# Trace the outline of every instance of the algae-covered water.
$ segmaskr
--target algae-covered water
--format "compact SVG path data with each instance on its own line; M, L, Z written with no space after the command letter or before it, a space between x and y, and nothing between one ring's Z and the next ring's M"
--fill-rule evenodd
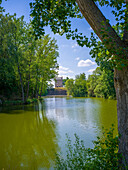
M49 169L54 167L55 154L61 151L63 155L65 154L66 134L67 133L71 138L73 142L75 132L84 142L86 147L93 147L92 141L95 140L97 135L101 135L102 127L110 129L112 123L114 123L117 129L117 123L116 100L108 100L97 98L65 98L67 97L60 98L50 97L48 98L44 98L44 100L34 104L22 106L12 106L0 107L0 169Z

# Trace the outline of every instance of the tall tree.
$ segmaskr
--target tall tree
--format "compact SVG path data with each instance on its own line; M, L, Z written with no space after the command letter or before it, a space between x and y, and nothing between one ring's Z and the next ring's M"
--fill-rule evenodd
M48 36L50 35L47 35L36 41L36 49L34 65L33 66L35 74L35 81L36 92L37 96L40 92L41 95L43 89L47 87L46 84L47 86L46 82L53 78L54 78L57 73L56 69L58 68L57 59L57 58L59 55L58 51L58 47L55 39L50 39L52 38Z
M24 104L25 102L25 93L24 88L23 77L23 73L25 66L24 64L23 66L24 57L21 47L21 45L25 43L28 40L24 39L27 37L25 37L26 23L24 21L24 16L20 17L21 18L16 18L16 16L14 16L12 21L14 22L15 26L15 30L13 34L13 38L15 47L13 55L15 56L15 62L18 72L20 80L21 89L22 93L22 100Z
M94 96L106 98L115 99L115 94L114 83L113 74L114 76L113 69L105 70L101 71L100 67L96 67L98 68L93 72L93 74L89 76L88 81L88 90L89 96ZM98 73L99 71L100 73L100 74Z
M73 97L74 87L74 80L73 79L69 79L65 82L66 90L67 88L67 93L68 95L72 95Z
M88 96L92 97L96 97L96 96L94 92L95 89L98 84L98 80L97 82L98 79L101 75L102 74L100 69L98 66L95 71L94 70L92 75L89 75L87 82L88 92Z
M38 97L39 94L42 95L42 93L47 87L47 81L48 81L56 76L58 66L57 62L57 58L59 55L58 51L58 47L55 39L53 39L48 35L43 36L39 39L35 40L35 36L33 36L33 29L31 24L26 24L23 19L23 17L17 18L16 15L12 15L6 14L8 15L1 14L0 17L0 74L0 95L7 97L11 96L13 91L15 96L21 97L24 104L29 96Z
M17 86L16 83L15 66L15 59L14 54L15 48L14 39L15 25L13 21L13 16L6 14L8 15L2 15L1 13L0 18L0 84L1 94L9 97L11 93L15 90L17 89L13 88Z
M76 76L75 82L73 79L68 79L65 84L68 94L68 95L72 95L74 97L86 97L87 95L87 86L85 73L81 73L83 74L77 75Z
M35 32L37 36L44 33L44 26L50 25L51 28L54 33L58 33L62 35L66 33L67 38L77 39L78 44L82 46L86 44L89 48L92 45L97 46L97 39L93 35L90 42L87 37L80 34L77 29L73 31L71 29L71 23L70 18L78 17L81 18L80 11L92 28L103 44L103 45L109 52L109 57L113 61L115 70L114 71L114 77L117 100L118 127L119 133L120 135L121 133L119 147L119 151L123 156L122 160L123 165L128 164L128 84L127 86L128 78L128 0L120 0L116 1L110 0L65 0L67 1L59 0L43 0L45 1L40 0L36 0L30 4L32 9L31 14L33 17L33 23L35 27ZM109 21L102 13L97 3L101 6L108 6L112 7L112 12L115 17L117 21L117 25L122 25L122 37L118 34L114 28L110 25Z

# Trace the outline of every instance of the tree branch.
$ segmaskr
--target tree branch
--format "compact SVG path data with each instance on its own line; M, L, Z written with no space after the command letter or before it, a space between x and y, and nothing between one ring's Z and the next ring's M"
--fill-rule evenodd
M123 45L123 42L109 23L108 21L97 6L96 5L93 0L76 0L77 3L79 7L81 12L94 31L100 39L105 45L108 49L109 50L113 49L113 53L115 53L117 49Z
M123 39L124 41L128 42L128 0L125 0L126 5L125 18L125 25Z

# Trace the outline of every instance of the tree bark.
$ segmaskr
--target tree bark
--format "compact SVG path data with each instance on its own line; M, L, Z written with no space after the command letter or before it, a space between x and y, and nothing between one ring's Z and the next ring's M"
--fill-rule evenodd
M27 101L29 93L29 89L30 77L30 64L29 67L29 76L27 89L26 99Z
M41 86L40 97L42 96L42 83Z
M124 0L126 1L125 4L126 2L126 7L125 18L125 22L124 20L125 26L124 30L123 39L124 41L128 42L128 0Z
M36 97L38 100L39 92L39 86L36 91Z
M102 13L93 0L76 0L77 3L81 12L89 24L100 39L111 53L115 55L117 60L121 61L121 59L123 59L123 63L127 65L121 70L119 70L115 69L114 74L114 81L116 92L117 100L117 104L118 124L118 130L120 135L121 135L119 139L119 153L121 153L123 157L121 161L122 165L128 165L128 54L128 26L125 27L124 33L123 40L120 38ZM126 12L126 21L124 22L128 23L128 17ZM106 34L105 38L103 32L102 34L102 29ZM128 0L126 0L126 3L128 3ZM125 63L124 61L125 58Z
M20 69L18 64L18 71L20 78L21 87L22 91L22 98L23 104L25 102L24 97L24 91L22 79Z
M29 91L29 84L30 78L28 81L27 92L26 97L26 101L28 99Z
M118 124L118 131L120 136L119 139L119 153L121 153L123 157L123 160L122 158L121 163L124 165L128 165L128 68L122 68L124 69L120 70L115 69L114 74L114 82L116 91L117 101L117 106Z
M126 59L125 62L126 63L127 63L126 67L125 67L121 70L119 70L115 69L114 74L114 82L116 91L117 103L117 107L118 123L119 141L119 153L123 154L122 155L122 157L120 161L120 164L124 165L124 169L126 165L127 167L128 165L128 47L127 49L128 45L128 13L127 15L128 7L128 0L126 0L126 7L125 18L125 22L124 20L125 25L123 37L123 40L126 45L126 50L124 51L124 55Z
M76 0L77 3L82 14L97 35L100 39L104 43L108 50L112 50L112 48L114 53L120 46L121 48L123 44L121 39L109 23L105 17L97 6L93 0ZM104 34L105 32L107 36L104 36ZM101 32L103 31L104 33Z

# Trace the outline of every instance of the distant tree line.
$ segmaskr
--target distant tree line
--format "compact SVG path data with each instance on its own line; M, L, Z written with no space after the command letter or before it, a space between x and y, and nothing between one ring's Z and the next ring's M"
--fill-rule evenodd
M14 96L21 98L25 103L29 96L34 98L44 93L47 88L47 83L50 79L55 77L57 73L58 64L57 63L57 58L59 55L58 51L58 47L55 39L51 39L49 35L41 36L40 39L36 39L32 32L34 31L31 25L25 22L23 17L17 18L15 14L12 16L8 14L4 15L3 12L0 17L0 95L8 99L12 98Z
M80 74L75 77L75 80L71 79L68 79L65 83L65 87L66 85L68 95L72 95L74 97L88 97L86 96L93 97L99 97L107 99L115 99L116 97L116 95L114 87L114 81L113 77L114 71L112 69L106 70L108 69L103 69L99 67L98 66L94 72L93 70L93 74L89 76L87 80L86 79L85 73Z
M36 39L33 34L34 30L31 24L27 24L24 20L24 17L17 18L16 15L1 14L0 18L0 95L5 97L8 99L14 96L21 98L24 103L29 97L34 98L40 96L45 93L48 86L47 82L49 81L57 75L57 70L58 66L57 61L57 57L59 56L57 44L55 39L52 39L48 36L50 35L40 36L40 39ZM86 77L85 73L76 76L75 80L67 78L63 80L63 85L66 85L68 95L72 95L74 97L95 97L110 98L115 99L115 93L113 76L114 72L112 68L107 65L107 69L100 66L94 71L92 75L90 75L86 81Z
M83 73L81 74L76 76L75 80L71 79L68 79L65 83L65 84L67 91L68 95L72 95L74 97L83 97L87 96L87 83L85 73Z

